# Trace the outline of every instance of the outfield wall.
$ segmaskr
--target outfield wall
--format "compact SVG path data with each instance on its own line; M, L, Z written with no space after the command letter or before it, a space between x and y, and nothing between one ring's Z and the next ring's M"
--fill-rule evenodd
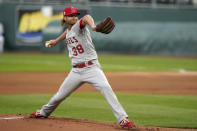
M136 8L114 7L93 6L83 5L71 5L77 7L83 12L82 14L90 13L94 18L97 23L103 19L107 16L111 16L116 22L116 27L114 31L109 35L105 35L93 32L92 31L93 42L94 42L98 52L117 53L140 54L162 55L179 56L197 56L197 10L195 9L162 8ZM38 23L36 17L32 20L33 22L31 24L34 26L28 26L29 24L24 22L24 20L22 24L22 16L30 15L32 19L33 16L39 16L42 5L24 5L4 4L0 4L0 22L4 23L5 33L5 46L6 50L19 50L48 51L46 50L42 50L44 45L43 43L46 38L42 38L47 34L43 34L44 27L50 28L47 24L40 27L36 27L34 23ZM61 5L52 5L54 13L50 19L40 18L42 24L45 22L49 24L50 22L57 21L55 25L56 27L61 28L57 19L61 19L61 10L65 7ZM56 50L56 52L61 51L63 50ZM25 25L27 28L23 29ZM51 39L48 36L47 39ZM54 52L51 49L50 52ZM49 36L54 36L50 34ZM58 32L59 34L62 32ZM27 40L26 35L28 38Z
M99 7L95 7L91 12L97 21L104 18L104 14L107 16L111 16L116 22L116 27L114 32L108 36L93 33L93 37L96 43L97 49L100 51L104 50L105 51L124 53L142 54L161 55L184 56L197 56L197 10L193 9L179 9L173 8L169 9L159 8L123 8L113 7L109 8L105 7L100 10Z

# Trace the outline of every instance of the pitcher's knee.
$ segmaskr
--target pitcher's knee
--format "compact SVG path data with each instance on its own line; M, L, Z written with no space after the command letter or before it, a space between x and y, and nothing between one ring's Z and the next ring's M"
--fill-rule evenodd
M107 83L104 83L100 85L100 91L103 92L111 92L112 90L111 86Z

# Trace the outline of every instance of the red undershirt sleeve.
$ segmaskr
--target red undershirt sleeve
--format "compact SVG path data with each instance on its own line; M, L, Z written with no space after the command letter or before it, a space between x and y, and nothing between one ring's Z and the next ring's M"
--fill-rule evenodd
M82 19L80 19L80 20L80 29L82 29L86 26L84 24L83 26Z

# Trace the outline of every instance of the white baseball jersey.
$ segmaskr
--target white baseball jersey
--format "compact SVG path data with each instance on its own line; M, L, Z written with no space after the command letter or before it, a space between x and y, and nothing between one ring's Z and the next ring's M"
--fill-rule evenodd
M66 29L66 41L70 59L71 59L72 65L74 65L85 62L92 60L97 59L97 53L96 53L94 45L91 38L90 33L87 27L88 26L82 26L81 22L83 21L79 20L76 24L72 26L71 30Z
M57 107L61 102L62 101L67 98L70 94L78 88L79 88L81 84L85 83L89 83L99 91L100 91L107 101L112 109L112 111L119 122L128 117L128 116L119 102L108 81L100 67L100 65L97 59L97 55L93 44L90 35L90 33L87 27L83 27L80 19L76 24L72 26L71 31L67 30L66 38L68 50L69 50L69 56L72 62L73 67L77 64L95 60L92 64L87 66L88 68L84 67L80 68L74 67L72 69L60 87L57 93L52 97L48 103L48 104L44 105L41 110L41 115L45 116L49 116Z

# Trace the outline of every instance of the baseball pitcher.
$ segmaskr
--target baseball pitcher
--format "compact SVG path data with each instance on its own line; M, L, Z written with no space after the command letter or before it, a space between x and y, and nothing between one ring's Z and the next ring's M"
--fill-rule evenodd
M67 28L57 39L53 40L47 41L45 45L48 48L53 47L61 41L66 39L66 44L69 52L69 56L71 60L72 65L72 69L68 75L63 82L58 91L50 100L50 101L39 110L29 115L32 118L38 118L42 117L47 118L57 107L57 106L82 84L85 83L89 83L99 91L100 91L107 101L111 108L113 113L115 116L121 127L131 128L135 127L135 123L128 120L128 116L118 100L100 66L95 48L91 38L89 30L87 26L88 26L94 31L106 34L108 34L114 29L115 25L112 19L109 17L106 18L98 24L96 26L93 19L90 15L86 15L79 20L78 19L78 15L80 14L75 7L68 7L63 10L63 19L60 24L67 27Z

